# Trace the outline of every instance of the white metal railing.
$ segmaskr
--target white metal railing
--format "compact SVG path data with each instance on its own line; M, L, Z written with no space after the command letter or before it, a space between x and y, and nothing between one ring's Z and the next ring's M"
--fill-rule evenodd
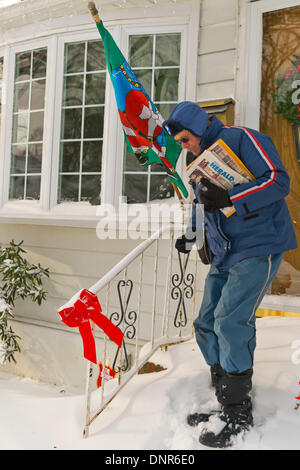
M167 240L160 238L166 229L160 229L149 238L141 243L127 255L95 284L88 289L97 295L102 306L104 314L124 332L123 346L119 349L104 333L101 341L102 351L101 356L102 372L97 372L95 363L88 362L86 380L86 410L83 437L87 437L89 433L89 427L119 392L150 358L158 348L162 348L191 339L193 335L193 322L195 314L197 261L198 256L190 255L181 255L174 248L174 227L168 227L170 236ZM116 376L113 380L106 381L105 370L105 365L109 365ZM92 322L93 334L95 328ZM150 308L150 298L152 304Z

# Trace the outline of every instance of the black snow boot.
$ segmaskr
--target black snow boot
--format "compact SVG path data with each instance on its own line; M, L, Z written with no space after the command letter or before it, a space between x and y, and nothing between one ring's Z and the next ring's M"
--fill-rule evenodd
M220 379L223 375L225 373L223 369L219 363L215 363L210 369L211 375L211 380L212 388L213 386L216 390L217 392L217 389L219 382Z
M207 422L212 415L217 413L220 411L218 410L214 410L208 413L193 413L187 416L187 423L191 426L196 426L201 423L203 422ZM211 383L212 387L216 389L216 396L217 394L218 386L220 379L225 372L224 371L220 364L217 363L210 367L211 379Z
M221 378L218 386L217 397L222 407L221 412L211 419L206 427L200 435L199 440L201 444L210 447L226 448L232 446L232 438L249 430L253 426L252 407L251 399L249 395L252 387L252 378L253 370L249 369L241 373L225 373Z

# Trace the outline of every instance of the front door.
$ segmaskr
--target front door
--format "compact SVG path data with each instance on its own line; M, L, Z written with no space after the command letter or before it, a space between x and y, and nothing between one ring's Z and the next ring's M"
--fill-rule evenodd
M284 259L272 286L270 294L279 294L300 295L300 5L263 13L263 37L261 81L260 130L270 136L275 144L291 180L290 195L286 198L298 241L298 249L285 253Z

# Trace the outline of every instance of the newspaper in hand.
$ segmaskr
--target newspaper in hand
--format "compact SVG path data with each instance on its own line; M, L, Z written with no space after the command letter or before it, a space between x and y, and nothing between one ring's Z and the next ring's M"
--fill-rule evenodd
M190 185L194 182L199 184L203 176L210 180L215 184L227 190L232 188L233 186L255 180L254 176L251 173L225 142L221 138L206 150L189 165L185 170L189 179ZM221 210L226 217L230 216L236 211L232 206L221 209Z

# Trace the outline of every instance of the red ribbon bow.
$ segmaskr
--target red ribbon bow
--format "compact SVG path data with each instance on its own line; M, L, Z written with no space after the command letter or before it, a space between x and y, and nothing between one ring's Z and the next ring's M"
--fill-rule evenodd
M70 327L78 327L83 341L84 357L95 364L97 363L95 342L90 323L90 319L111 338L120 348L122 346L123 336L123 332L106 317L102 314L102 310L97 297L95 294L85 289L80 292L79 298L75 301L73 306L63 308L58 312L63 322Z

